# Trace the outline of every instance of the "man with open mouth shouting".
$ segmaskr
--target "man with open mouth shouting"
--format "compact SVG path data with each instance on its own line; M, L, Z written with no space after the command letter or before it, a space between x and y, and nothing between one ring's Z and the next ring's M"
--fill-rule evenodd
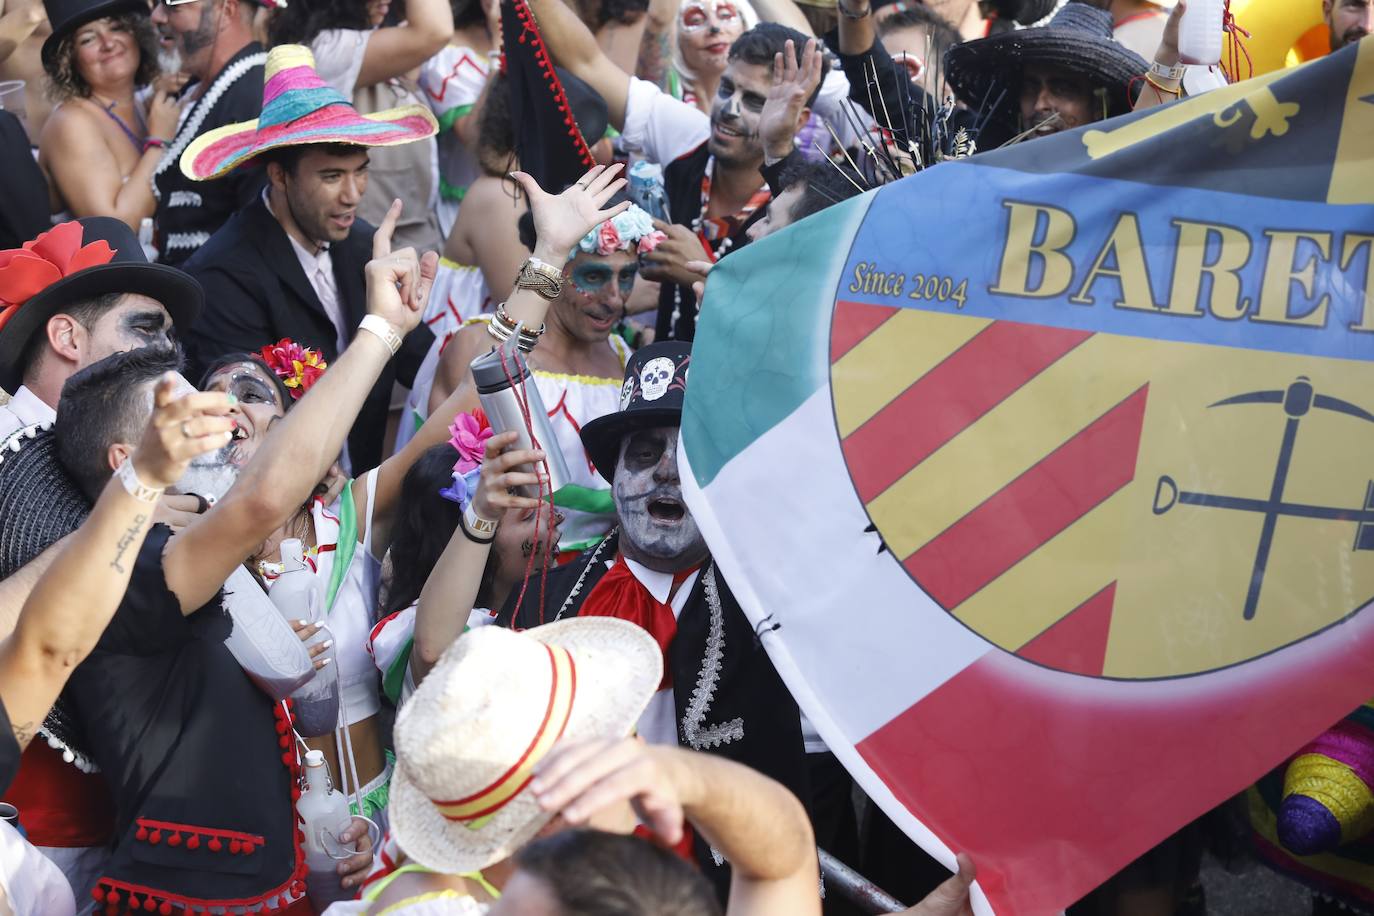
M676 745L718 754L751 767L783 783L800 798L809 798L804 750L797 707L710 556L706 543L683 499L677 461L682 406L691 362L690 344L664 341L638 350L629 362L621 392L621 409L585 424L581 438L598 471L611 482L619 529L577 560L550 572L543 590L532 583L519 607L506 607L497 622L524 628L572 616L612 616L630 620L652 633L664 653L664 678L638 723L637 733L650 743ZM705 872L720 884L729 876L707 844L697 838L695 852Z

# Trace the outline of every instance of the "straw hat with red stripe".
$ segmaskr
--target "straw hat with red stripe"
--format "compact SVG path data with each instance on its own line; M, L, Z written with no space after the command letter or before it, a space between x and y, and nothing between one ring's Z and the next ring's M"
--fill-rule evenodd
M290 146L320 144L345 144L369 147L395 146L424 139L438 133L438 124L427 107L407 105L366 115L359 114L349 100L318 77L311 49L301 45L280 45L270 50L265 66L262 114L254 120L227 125L198 136L180 157L181 172L193 180L208 180L222 176L265 151Z
M389 813L393 835L406 855L428 869L449 875L476 871L512 855L551 820L528 789L535 767L558 742L629 736L661 680L663 658L655 639L635 624L614 618L596 617L561 621L519 632L492 625L466 632L449 648L400 711L394 728L398 761L391 785Z

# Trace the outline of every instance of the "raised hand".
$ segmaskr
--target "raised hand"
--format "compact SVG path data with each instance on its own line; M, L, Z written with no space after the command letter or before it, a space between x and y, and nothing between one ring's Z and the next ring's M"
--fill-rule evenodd
M537 484L542 476L534 472L515 470L521 466L538 464L546 454L539 449L504 451L517 440L517 432L512 430L496 435L487 440L478 486L473 498L473 511L480 519L499 520L507 508L537 508L541 504L538 498L517 495L511 491L517 487Z
M618 177L623 167L619 162L608 167L595 166L560 194L554 195L546 193L529 174L517 171L510 174L526 192L534 220L537 237L536 257L561 267L579 241L596 226L628 208L628 200L602 210L607 201L626 184L625 178Z
M418 324L423 314L438 267L438 253L430 251L418 258L414 249L409 247L392 251L392 239L403 204L398 198L392 204L373 238L373 258L365 267L368 313L382 316L402 337Z
M191 460L203 454L222 448L230 442L235 422L229 415L233 402L228 395L217 392L194 392L178 397L176 393L180 379L169 372L157 382L154 391L154 410L142 439L130 457L137 478L149 487L166 488L180 480Z
M537 765L531 790L544 811L560 813L564 820L575 826L585 824L593 814L622 802L629 802L640 819L668 844L675 844L682 839L684 812L678 781L685 774L673 766L673 757L649 746L637 737L617 741L600 739L559 746Z
M689 285L702 279L702 274L689 266L700 261L708 255L699 236L687 226L654 220L653 226L665 234L665 239L643 257L644 266L641 272L646 279L661 282L670 282L682 285Z
M793 149L795 136L801 124L801 116L823 76L824 56L814 38L807 41L799 67L794 44L789 38L784 51L774 55L772 84L759 118L759 134L764 144L766 160L772 162L785 158Z

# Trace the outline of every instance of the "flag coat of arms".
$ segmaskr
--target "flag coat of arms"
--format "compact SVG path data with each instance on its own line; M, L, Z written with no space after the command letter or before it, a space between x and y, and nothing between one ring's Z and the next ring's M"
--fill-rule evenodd
M979 912L1057 913L1194 817L1240 791L1374 692L1374 444L1374 42L1365 41L1311 65L930 170L839 205L725 259L711 276L697 334L680 444L685 492L716 559L804 711L868 793L913 839L952 866L952 850L969 851L979 866Z

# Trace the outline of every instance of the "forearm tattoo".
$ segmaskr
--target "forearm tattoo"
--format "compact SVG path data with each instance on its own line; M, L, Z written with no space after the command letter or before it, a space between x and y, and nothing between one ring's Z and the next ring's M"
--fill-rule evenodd
M131 525L121 537L118 543L116 554L109 565L118 573L123 574L127 571L120 563L127 550L140 535L148 517L143 514L139 514L134 519Z

